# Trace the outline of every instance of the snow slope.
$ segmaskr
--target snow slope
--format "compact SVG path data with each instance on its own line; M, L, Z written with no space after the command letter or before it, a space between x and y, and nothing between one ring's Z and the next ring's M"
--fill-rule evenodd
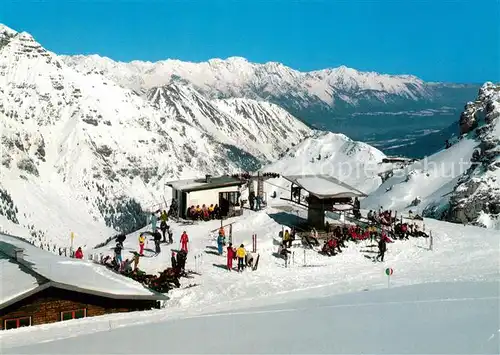
M395 287L438 282L497 282L500 278L499 269L500 235L497 231L425 219L425 230L433 234L433 251L428 250L428 241L423 239L411 239L407 241L397 241L389 246L385 262L380 264L368 260L364 255L373 255L374 249L369 243L351 244L340 255L330 258L324 257L311 250L294 249L293 261L289 268L283 267L283 261L272 255L278 249L273 240L281 229L283 223L293 223L295 216L285 213L280 209L270 208L266 211L254 212L246 210L243 217L229 219L227 223L233 222L233 243L237 245L242 243L250 249L252 233L256 233L258 237L257 251L260 255L259 269L255 272L231 273L224 269L225 257L212 254L216 237L210 230L217 230L218 221L188 225L172 224L175 241L185 229L190 237L189 254L187 268L200 271L201 275L191 279L181 279L183 286L197 282L197 287L173 290L168 294L170 298L164 309L145 312L118 314L22 329L0 333L0 341L5 349L25 345L102 331L128 326L154 323L219 312L242 312L251 307L265 307L282 304L279 309L292 307L287 302L331 296L347 293L387 288L387 278L384 273L385 267L391 267L395 270L391 280L391 287ZM170 247L162 245L163 251L155 257L146 249L146 256L140 260L139 268L151 272L156 272L170 265L170 248L177 249L177 242ZM137 239L139 233L132 233L125 241L124 259L138 248ZM436 290L435 297L466 297L462 292L442 294ZM94 251L111 254L113 243ZM347 295L344 299L348 298L356 303L356 296ZM460 290L473 292L470 288L457 286ZM375 303L378 298L375 293L372 297ZM149 241L147 249L151 248L153 242ZM306 211L300 211L299 215L304 216ZM429 288L424 292L434 292ZM413 297L420 297L418 292Z
M440 283L402 287L394 289L350 294L319 299L288 302L282 305L248 309L237 312L215 313L167 321L153 325L132 327L24 347L5 349L5 354L49 354L58 353L79 354L118 353L122 354L151 353L199 353L242 354L254 353L283 354L322 353L327 354L348 353L411 354L415 353L494 354L499 353L499 293L496 283L479 283ZM146 341L138 342L136 338L137 333L148 335ZM186 341L191 336L196 329L196 341ZM220 329L224 329L224 340L220 336Z
M463 139L448 150L443 150L423 160L414 163L402 169L395 170L392 176L366 198L361 201L362 208L378 210L381 206L385 209L404 211L412 210L414 212L421 214L428 205L446 205L449 199L449 195L458 182L459 178L463 175L470 166L470 159L478 143L471 139ZM416 198L421 201L417 206L411 204Z
M145 217L141 210L163 201L164 182L168 180L203 176L206 172L216 175L255 168L274 159L286 149L288 143L281 138L287 136L298 139L310 131L305 125L274 105L252 101L247 103L216 102L214 107L224 109L224 121L209 121L218 115L203 111L206 104L197 93L179 98L169 92L174 108L182 107L187 115L180 117L173 112L161 110L129 89L125 89L100 75L81 73L69 67L55 54L46 50L27 33L18 33L1 25L0 30L0 118L1 163L0 178L0 212L9 222L3 220L0 226L5 232L14 232L17 223L25 228L21 235L42 244L68 246L70 232L74 231L79 237L79 245L86 245L90 240L94 244L113 233L113 228L120 228L128 231L137 229L144 223ZM197 113L196 118L204 124L194 124L188 111Z
M487 82L480 90L477 100L468 104L459 122L461 133L460 139L449 148L440 151L403 169L395 170L392 176L367 198L360 203L364 209L377 209L381 206L388 209L403 211L411 210L431 217L449 220L454 222L475 224L498 229L500 224L500 86Z

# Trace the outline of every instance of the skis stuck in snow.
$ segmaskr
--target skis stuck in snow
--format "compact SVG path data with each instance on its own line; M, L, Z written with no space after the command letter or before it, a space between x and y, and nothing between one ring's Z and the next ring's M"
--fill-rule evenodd
M256 271L257 270L260 257L260 254L258 254L256 259L255 263L252 268L252 271Z

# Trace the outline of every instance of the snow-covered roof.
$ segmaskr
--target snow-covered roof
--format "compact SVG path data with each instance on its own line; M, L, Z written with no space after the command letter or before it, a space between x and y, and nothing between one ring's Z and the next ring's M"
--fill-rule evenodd
M5 307L20 299L49 287L53 287L106 297L120 299L156 300L167 299L166 296L146 288L138 282L119 274L115 273L104 266L86 260L70 259L40 249L19 238L0 233L0 309ZM23 249L22 258L15 259L15 249Z
M325 175L293 175L291 176L283 176L285 179L302 188L311 194L319 198L342 198L365 197L366 194L333 177Z
M24 266L13 261L7 254L0 252L0 277L1 281L0 294L0 304L28 293L36 289L48 281L38 276L37 275Z
M212 177L208 183L205 178L180 180L168 182L166 185L171 187L177 190L186 192L206 190L214 189L218 188L236 186L244 184L240 179L229 176L222 176L220 177Z

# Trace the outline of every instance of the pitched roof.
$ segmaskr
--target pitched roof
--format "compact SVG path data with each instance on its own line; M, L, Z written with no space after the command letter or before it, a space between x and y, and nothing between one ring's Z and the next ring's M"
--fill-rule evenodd
M332 198L343 198L366 197L367 195L351 186L333 177L326 175L291 175L282 177L300 187L315 196L321 199Z
M198 191L207 190L225 187L238 186L244 184L240 179L230 176L222 176L220 177L212 177L210 182L206 182L206 178L194 179L189 179L173 181L167 183L166 185L171 187L174 189L185 192L191 192Z
M38 248L17 237L0 234L0 309L42 290L48 287L53 287L115 299L158 300L166 300L168 297L147 288L135 281L122 275L115 273L104 266L85 260L71 259L53 254ZM23 255L21 260L15 259L15 249L23 248Z

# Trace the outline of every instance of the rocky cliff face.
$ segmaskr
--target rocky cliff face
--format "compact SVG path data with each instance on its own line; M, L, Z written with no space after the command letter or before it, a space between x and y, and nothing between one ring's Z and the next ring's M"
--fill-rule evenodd
M494 226L499 225L500 205L500 85L495 85L487 82L480 90L477 100L472 103L468 103L460 119L460 128L462 133L473 135L480 143L474 152L471 160L472 166L460 180L451 197L449 209L443 217L454 222L476 224L486 226Z

